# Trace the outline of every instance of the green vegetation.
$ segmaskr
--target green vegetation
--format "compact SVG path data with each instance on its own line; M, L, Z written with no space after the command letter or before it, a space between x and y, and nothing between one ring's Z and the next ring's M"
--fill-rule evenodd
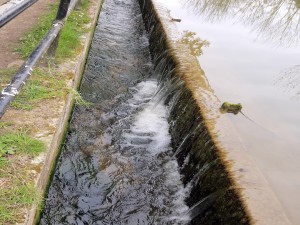
M31 138L27 133L27 131L19 131L15 133L2 134L0 137L0 157L1 157L6 154L16 154L20 153L21 154L36 155L45 150L45 146L44 143L38 140Z
M19 45L16 49L17 52L20 53L21 57L25 59L26 58L28 57L37 46L38 44L46 34L50 28L53 21L56 15L57 9L58 8L57 4L52 4L54 5L49 5L49 12L44 15L44 16L40 18L36 26L29 30L21 40Z
M16 170L21 168L12 169L10 168L4 171L0 169L1 173L0 180L0 203L1 201L0 208L0 224L14 224L23 220L25 214L19 209L25 209L30 207L34 204L40 206L43 199L42 194L37 191L33 182L25 182L24 178L26 177L26 174L22 173L21 174ZM9 181L13 183L4 183L6 182L1 183L2 180L8 176L12 177Z
M242 108L242 105L240 103L236 104L228 103L229 102L224 102L221 107L220 109L222 113L228 113L239 114L237 113L241 112Z
M90 18L88 17L87 12L89 4L89 1L85 1L81 6L81 10L75 10L70 14L60 35L56 57L59 61L68 58L73 57L80 48L80 36L88 30L85 28L86 24L90 22ZM40 19L37 25L28 32L21 40L20 45L16 49L20 54L23 58L27 58L46 34L50 28L53 21L56 15L57 9L57 4L53 5L50 5L50 12Z
M8 68L6 69L0 69L0 91L2 91L2 90L10 81L13 75L17 72L17 68Z
M7 123L1 123L0 126L0 184L0 224L15 224L18 220L22 221L24 215L22 209L28 208L33 204L40 205L43 199L41 194L35 188L33 181L28 182L28 173L21 158L18 163L18 158L6 157L11 154L20 155L25 155L33 156L45 150L45 146L43 142L32 138L28 135L26 130L21 130L16 132L12 132ZM4 131L10 132L5 135Z
M81 10L74 10L70 15L67 20L65 25L61 33L58 45L57 53L56 57L60 60L64 60L62 59L73 57L80 48L80 37L83 33L87 31L86 26L90 21L90 19L88 16L87 12L89 4L89 1L84 1L82 5L81 6Z
M49 72L45 69L36 69L33 73L31 78L20 93L16 98L11 104L14 108L26 110L30 110L34 108L34 106L42 100L49 99L57 97L62 96L66 93L65 83L65 79L59 74L58 75L52 74L51 69Z
M78 91L74 89L70 89L71 93L73 93L74 99L75 99L75 103L80 106L83 106L88 107L92 105L93 103L87 101L83 99L81 95Z

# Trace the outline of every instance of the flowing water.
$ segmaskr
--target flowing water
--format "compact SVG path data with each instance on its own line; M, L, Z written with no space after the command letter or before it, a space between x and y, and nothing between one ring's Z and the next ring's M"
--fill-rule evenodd
M167 121L169 110L161 99L164 91L158 89L158 83L150 58L148 38L144 27L140 10L136 0L106 0L103 5L90 52L80 91L84 99L92 104L88 106L81 106L77 105L73 113L69 129L46 200L40 224L98 224L188 224L191 216L195 217L195 209L199 204L190 210L186 205L184 200L189 192L189 185L185 189L181 182L178 165L170 145L169 125Z

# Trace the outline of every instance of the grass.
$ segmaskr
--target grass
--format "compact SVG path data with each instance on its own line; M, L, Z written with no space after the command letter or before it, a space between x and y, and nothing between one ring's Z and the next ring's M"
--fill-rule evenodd
M27 131L17 131L19 132L12 133L8 133L0 136L0 157L2 157L7 154L26 154L34 156L37 155L45 150L45 146L44 143L38 140L31 138L27 133Z
M10 168L3 170L0 168L1 175L0 176L0 224L14 224L18 222L22 222L24 217L24 212L20 209L26 209L30 207L34 204L40 206L43 200L42 194L37 191L33 181L26 181L26 173L18 171L21 168Z
M42 194L37 191L32 179L28 180L28 173L24 165L23 159L19 160L11 157L6 157L10 154L21 155L25 154L31 156L36 155L45 150L45 146L43 142L30 137L24 129L16 132L10 132L6 134L2 131L11 131L6 127L10 125L1 122L0 143L0 219L0 224L14 224L23 220L24 214L23 210L32 206L32 204L41 205L42 201Z
M6 123L1 123L0 142L0 219L0 224L14 224L18 222L22 222L24 218L24 209L28 209L33 204L40 206L43 198L41 193L37 191L33 181L28 176L28 171L24 163L23 158L13 157L8 157L9 154L34 156L45 150L45 146L43 142L32 138L28 135L26 130L20 130L16 132L12 132ZM5 135L4 131L10 132Z
M74 89L70 89L70 92L73 93L74 98L76 105L88 107L92 105L94 104L83 99L81 95L78 91Z
M34 71L31 78L19 94L12 103L11 106L17 109L30 110L34 108L40 101L57 97L60 97L67 93L67 89L65 87L65 79L59 74L54 74L46 69L39 68Z
M86 24L90 22L90 18L88 17L87 12L89 4L89 1L85 1L81 6L81 10L74 10L68 18L60 35L56 56L57 60L63 61L64 59L69 58L75 56L77 52L80 48L80 38L83 33L87 31L86 27L85 29ZM50 10L48 14L41 18L36 26L27 32L27 34L22 38L20 43L16 50L23 58L27 58L32 52L48 31L56 15L58 5L54 4L50 6Z
M50 28L53 20L54 20L57 11L58 5L56 4L51 4L53 5L49 5L49 12L44 15L44 16L40 18L36 26L31 29L22 37L19 45L16 49L16 51L20 54L23 59L27 58L37 46L38 44L46 34Z
M58 45L57 53L56 55L59 60L62 60L66 58L70 58L76 55L77 51L80 50L81 46L80 44L81 42L80 38L82 34L86 32L87 31L86 24L88 24L91 20L88 16L87 9L88 11L89 1L84 1L82 5L81 6L81 10L74 10L70 15L66 22L64 27L61 33Z
M15 68L8 68L4 69L0 69L0 90L1 92L3 88L6 87L6 86L10 81L12 77L17 71L19 69Z

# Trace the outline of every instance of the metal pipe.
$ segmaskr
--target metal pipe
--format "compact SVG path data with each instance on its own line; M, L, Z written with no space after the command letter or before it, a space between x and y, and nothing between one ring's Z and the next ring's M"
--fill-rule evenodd
M9 105L14 99L15 97L19 92L22 87L30 76L33 70L33 67L47 50L55 39L61 30L65 22L61 21L55 21L52 26L51 28L45 37L40 43L37 48L33 51L29 57L23 64L16 75L13 78L10 83L2 92L0 96L0 119L1 119Z
M66 15L67 17L68 9L70 4L70 0L61 0L60 3L56 17L56 20L61 20L65 19Z
M58 9L56 17L56 20L63 20L67 17L68 17L77 2L77 0L61 0ZM60 34L59 34L52 43L49 48L47 54L49 58L55 58L55 56L58 45Z
M33 68L47 50L52 47L53 42L58 41L57 39L59 35L62 28L63 28L65 19L67 18L73 8L77 4L78 0L72 0L71 6L69 10L70 0L61 0L56 17L56 19L53 24L51 28L35 50L31 54L28 58L23 64L17 73L12 79L11 81L3 91L0 95L0 119L1 119L9 105L14 99L30 76L33 70ZM56 49L51 49L54 51Z
M10 21L11 20L21 13L26 9L38 1L36 0L25 0L15 6L9 9L4 13L0 16L0 28Z

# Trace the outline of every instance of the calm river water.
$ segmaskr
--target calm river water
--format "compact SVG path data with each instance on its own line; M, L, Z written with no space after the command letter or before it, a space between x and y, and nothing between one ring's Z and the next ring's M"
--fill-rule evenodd
M231 1L207 0L203 1L195 0L158 0L170 10L171 17L183 20L176 25L181 32L188 31L196 32L196 36L210 43L208 47L203 48L203 54L198 59L215 93L222 102L241 103L243 107L243 112L248 118L241 114L236 115L228 114L238 132L245 149L255 160L284 207L288 216L293 224L300 224L300 113L300 0L285 0Z

